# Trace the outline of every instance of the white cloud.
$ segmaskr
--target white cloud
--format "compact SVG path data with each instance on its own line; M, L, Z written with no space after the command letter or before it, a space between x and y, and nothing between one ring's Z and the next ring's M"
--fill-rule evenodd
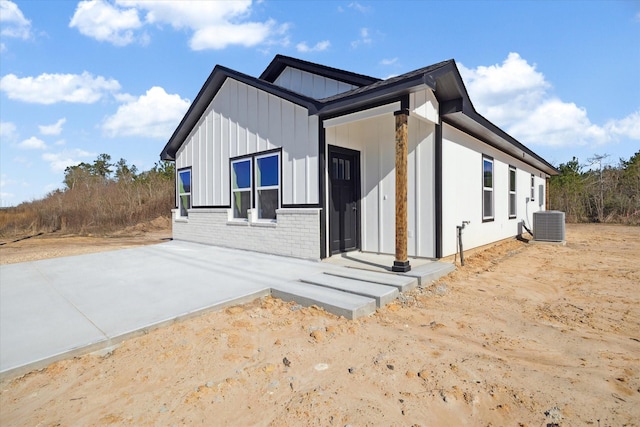
M136 9L120 9L102 0L80 1L68 27L79 29L77 30L82 34L91 37L99 41L105 41L113 44L117 46L124 46L130 44L135 40L134 31L142 26Z
M458 64L462 76L476 110L525 144L552 146L556 147L580 145L600 145L615 141L622 137L633 139L640 139L640 112L634 113L620 120L611 120L602 126L592 123L585 108L579 107L575 103L563 101L551 93L552 85L548 82L543 74L516 53L510 53L502 63L489 66L480 66L474 69L468 69L463 64Z
M353 2L349 3L348 7L362 13L365 13L369 11L369 7L367 7L363 5L358 2Z
M355 49L361 45L370 45L372 42L372 38L370 37L370 33L368 28L361 28L360 31L360 38L357 40L351 42L351 46Z
M42 159L49 163L50 168L54 172L63 172L67 167L76 165L80 163L85 159L96 156L96 154L79 149L71 149L56 153L46 153L42 154Z
M115 92L120 89L120 85L115 79L107 79L101 76L95 77L86 71L81 74L42 74L36 77L28 77L20 78L13 74L4 75L0 80L0 90L5 91L10 99L46 105L60 102L83 103L93 103L99 100L108 92Z
M389 59L384 59L379 63L382 65L391 65L397 62L398 58L396 56L395 58Z
M119 107L114 115L107 117L102 126L103 131L110 137L121 136L136 136L154 138L168 139L190 105L190 101L182 98L176 94L167 94L162 87L151 87L146 94Z
M230 45L241 45L247 47L252 47L266 40L275 25L275 21L268 21L264 23L251 22L239 24L225 23L208 26L196 30L192 38L189 43L191 49L196 51L200 50L211 49L218 50L223 49Z
M633 139L640 140L640 111L636 111L624 118L619 120L610 120L605 125L605 129L612 134Z
M188 44L192 50L223 49L231 45L250 47L263 43L272 44L273 39L283 35L288 29L288 24L280 25L275 20L257 21L250 20L252 9L252 0L224 1L158 1L136 0L117 0L115 5L101 0L81 1L69 26L77 28L83 34L101 41L106 41L121 46L137 41L143 44L150 42L147 33L139 34L146 25L168 25L177 30L188 30L193 32Z
M306 42L302 42L297 44L296 47L297 51L302 53L323 51L329 48L330 46L330 41L326 40L317 43L313 46L312 47L308 46Z
M22 141L18 144L18 148L30 150L35 149L43 150L47 148L45 142L36 137L31 137Z
M4 142L12 142L16 140L18 136L17 133L17 129L14 123L10 122L6 122L2 121L0 124L0 140Z
M0 22L2 25L1 35L7 37L11 37L25 39L29 39L31 36L31 22L25 18L22 12L14 2L7 0L0 0ZM7 48L3 45L3 50Z
M60 119L55 123L51 125L40 125L38 126L41 134L44 135L58 135L62 132L62 128L63 126L66 122L66 118L61 118L63 119Z

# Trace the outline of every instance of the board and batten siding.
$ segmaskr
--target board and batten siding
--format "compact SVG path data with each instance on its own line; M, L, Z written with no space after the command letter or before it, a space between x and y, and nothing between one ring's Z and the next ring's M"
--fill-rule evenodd
M281 200L283 205L317 204L319 200L318 187L318 122L317 116L309 116L307 109L261 90L229 78L224 83L199 121L176 154L176 169L192 167L192 206L230 206L230 158L255 153L282 147Z
M352 149L360 152L361 171L361 251L391 254L395 253L395 119L392 113L382 115L326 128L326 144ZM408 252L409 256L435 257L434 184L434 146L435 124L409 116L408 177Z
M471 221L463 230L463 244L465 249L477 247L517 235L519 231L518 224L524 221L528 228L532 222L533 212L545 209L544 200L540 206L538 199L539 185L546 186L545 174L539 170L484 143L477 139L443 122L442 161L442 256L456 254L457 234L456 226L461 225L463 221ZM484 222L482 217L483 177L482 164L483 154L493 158L493 173L494 220ZM509 166L516 166L516 217L510 220L508 211L509 179ZM531 174L535 175L535 201L528 201L531 193Z
M358 88L358 86L353 85L298 69L287 66L273 83L277 85L297 93L316 99L321 99Z

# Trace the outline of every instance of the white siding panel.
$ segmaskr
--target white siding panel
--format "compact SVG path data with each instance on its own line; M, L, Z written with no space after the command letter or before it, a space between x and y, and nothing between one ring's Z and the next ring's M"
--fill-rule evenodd
M269 94L263 91L258 91L258 137L257 152L266 150L267 146L267 137L269 134Z
M209 110L207 114L206 129L206 137L205 141L206 151L206 178L208 185L206 200L206 205L213 205L215 196L215 182L214 177L218 167L214 162L213 126L213 111Z
M424 89L410 94L410 108L411 112L419 117L427 120L433 123L438 123L438 114L439 104L433 93L430 89Z
M198 131L195 135L194 158L194 171L192 174L192 183L193 181L193 177L197 177L196 188L192 188L192 198L195 198L194 204L203 205L207 202L205 200L206 186L207 184L205 174L206 167L205 164L206 159L203 148L203 126L204 120L201 120Z
M308 136L308 121L306 111L300 107L296 107L294 113L294 134L291 140L287 141L291 144L289 151L295 153L293 167L293 203L298 204L305 204L307 196L309 176L309 172L307 166L308 152L310 147L307 140Z
M258 89L248 86L247 87L247 107L248 117L247 124L248 152L257 152L258 126L259 115L258 104Z
M306 140L307 144L306 155L306 167L305 165L307 183L306 190L306 196L303 203L310 204L315 204L319 203L319 121L317 116L310 116L307 122L307 136ZM301 140L304 140L304 135L300 134Z
M220 143L222 136L221 114L213 110L213 140L214 138L213 147L213 153L214 159L211 165L214 173L214 197L212 205L222 204L224 179L221 166L223 157L222 154L222 144Z
M346 83L290 67L286 67L274 82L275 84L303 95L319 99L331 96L357 88L357 86Z
M293 104L279 101L281 116L282 136L280 140L272 142L287 148L282 153L287 156L286 161L283 156L283 186L282 184L283 193L283 203L289 204L294 202L295 198L294 194L296 185L295 161L299 147L295 142L295 123L294 116L295 112Z
M266 150L275 148L281 145L283 127L282 116L282 100L274 95L269 94L269 98L268 105L269 111L268 115L269 119L269 128Z
M243 84L238 84L238 101L237 120L238 130L237 134L238 140L238 152L245 154L249 152L248 147L247 129L248 125L248 118L249 110L247 100L247 85Z

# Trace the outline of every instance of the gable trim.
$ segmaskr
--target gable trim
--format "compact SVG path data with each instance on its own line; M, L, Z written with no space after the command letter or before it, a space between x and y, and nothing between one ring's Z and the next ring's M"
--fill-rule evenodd
M184 143L195 126L207 109L225 82L229 78L276 96L305 108L313 115L321 105L311 98L296 93L276 85L255 78L219 65L216 66L199 92L176 129L160 154L161 160L175 160L175 156L180 146Z
M271 83L276 81L280 74L288 67L294 68L324 77L336 80L359 87L367 86L379 81L380 79L351 72L286 56L282 55L277 55L258 78Z

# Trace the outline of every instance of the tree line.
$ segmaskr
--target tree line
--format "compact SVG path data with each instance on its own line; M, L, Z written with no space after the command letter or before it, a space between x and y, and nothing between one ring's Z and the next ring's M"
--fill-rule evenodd
M97 233L114 231L143 222L150 221L160 216L169 217L171 210L175 205L175 172L173 162L158 162L148 171L139 172L135 165L129 165L125 158L113 163L109 154L101 154L91 163L85 162L66 168L64 174L64 188L53 191L41 199L23 203L18 206L0 209L0 236L16 236L56 231L62 231L70 233Z
M550 209L565 211L567 222L585 222L618 223L640 225L640 150L627 160L620 159L617 165L605 165L606 155L597 155L587 160L587 164L581 164L577 157L566 163L558 165L559 175L551 177L549 190L550 200Z
M101 154L91 163L83 163L65 168L64 188L51 192L42 199L23 203L15 207L0 209L0 237L17 236L56 231L72 233L94 233L115 231L160 217L169 217L171 210L175 205L175 171L173 162L158 162L148 171L139 172L135 165L130 165L124 158L114 163L109 154ZM640 150L627 160L620 159L618 164L614 166L604 164L607 156L595 156L582 165L577 158L558 166L559 175L550 177L550 209L565 211L567 222L596 222L640 225Z

